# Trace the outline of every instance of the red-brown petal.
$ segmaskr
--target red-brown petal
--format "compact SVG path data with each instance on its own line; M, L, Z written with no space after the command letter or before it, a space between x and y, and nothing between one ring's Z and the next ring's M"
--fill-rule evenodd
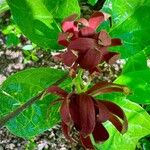
M90 68L89 73L93 76L99 76L101 71L102 70L98 67L95 67L91 69Z
M80 31L80 35L83 37L89 37L89 38L95 35L95 30L90 27L83 27Z
M118 38L115 38L111 39L111 46L118 46L122 45L122 43L120 39Z
M71 31L78 31L78 29L77 24L76 26L74 22L78 15L76 14L74 14L66 18L62 21L62 29L64 32Z
M100 44L104 46L108 46L111 45L111 38L108 33L104 30L102 30L99 34L98 40L99 39L101 43Z
M68 94L68 93L59 87L57 86L52 86L47 89L47 93L52 93L60 96L65 98Z
M108 119L109 121L110 113L106 106L99 101L96 101L96 108L98 109L97 112L98 112L97 117L97 121L100 122L106 122Z
M101 123L97 122L93 132L93 136L96 143L102 142L106 141L109 137L109 134L105 128Z
M124 112L119 106L112 102L108 101L101 101L101 103L103 103L109 110L111 112L123 120L123 126L122 133L125 133L127 130L128 126L128 122L126 116Z
M59 44L64 46L68 46L69 44L68 38L70 33L60 33L58 38L58 42Z
M71 44L68 45L68 49L70 50L79 51L80 53L84 53L88 50L94 47L96 43L96 40L95 40L91 38L77 38L77 39L69 43Z
M71 118L69 108L69 99L66 98L66 100L65 98L61 106L60 111L60 112L63 122L69 126L69 125L71 122Z
M78 31L78 27L73 23L75 22L66 21L68 22L63 22L62 24L62 28L63 32L72 32L70 31L74 32L72 31Z
M93 49L89 49L83 57L81 57L81 58L78 62L83 69L87 69L90 70L94 68L100 63L101 59L101 52L99 50Z
M89 95L95 96L94 97L98 95L103 94L115 92L122 92L123 93L124 92L124 88L122 87L107 87L109 88L99 89L98 89Z
M123 125L117 117L112 114L109 119L109 120L116 128L120 133L122 133L123 127Z
M86 27L90 25L89 24L88 20L87 20L84 18L80 18L77 22L82 24L82 25Z
M89 27L93 28L95 31L99 25L105 20L104 15L102 12L96 12L90 17L89 22Z
M83 146L84 146L85 149L94 150L94 147L91 141L90 136L89 136L85 138L80 134L80 138Z
M124 86L117 84L103 81L101 82L99 82L97 83L88 90L85 92L88 94L92 94L94 91L94 93L98 91L101 91L99 90L106 88L104 89L111 87L118 87L123 88Z
M120 57L119 53L113 52L108 52L103 55L103 60L110 64L114 64L119 58Z
M79 99L78 101L79 96L76 94L72 94L69 99L70 99L69 108L70 114L75 126L78 131L82 130L81 129L80 117L79 108Z
M62 60L61 60L64 64L68 66L72 66L73 63L77 60L77 56L70 50L68 50L64 53L63 53L61 57L62 57Z
M79 109L80 119L81 125L81 129L80 133L81 133L83 137L86 137L93 132L95 125L95 111L93 99L89 96L85 94L80 94L79 97Z

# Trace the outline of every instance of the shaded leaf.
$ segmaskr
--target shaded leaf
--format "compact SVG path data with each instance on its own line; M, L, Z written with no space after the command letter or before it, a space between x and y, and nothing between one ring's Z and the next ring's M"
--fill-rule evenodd
M59 0L55 1L47 0L36 0L36 4L34 0L27 1L29 0L24 0L20 1L16 0L7 0L8 3L15 21L23 33L33 42L40 46L45 48L58 49L59 47L57 43L58 34L60 31L60 23L62 19L68 16L72 13L80 13L79 5L77 0Z

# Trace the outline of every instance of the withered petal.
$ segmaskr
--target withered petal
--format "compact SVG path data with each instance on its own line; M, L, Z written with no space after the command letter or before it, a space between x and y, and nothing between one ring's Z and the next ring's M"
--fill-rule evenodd
M62 60L61 60L64 64L68 66L72 66L72 64L76 61L78 57L70 50L67 50L67 51L63 53L61 57L62 57Z
M80 36L85 37L89 37L89 38L95 35L95 30L90 27L83 27L80 31Z
M99 34L98 39L100 40L101 44L101 45L106 46L112 45L111 44L111 38L108 33L104 30L102 30Z
M97 122L93 132L93 136L96 143L102 142L106 141L109 137L109 133L108 132L103 125L99 122Z
M71 136L70 135L70 126L67 125L62 121L61 125L62 129L62 131L66 139L72 142L73 140Z
M91 141L90 136L89 136L85 138L80 134L80 138L83 146L84 146L85 149L94 150L94 147Z
M58 95L61 97L65 98L68 94L68 93L59 87L57 86L51 86L47 89L47 93L50 93Z
M105 20L104 14L102 12L98 12L98 11L94 13L93 13L89 20L89 27L93 28L95 31L99 25Z
M111 40L111 45L109 46L118 46L122 45L122 43L120 39L118 38L114 38L112 39Z
M128 127L128 123L127 118L124 112L121 107L120 107L114 103L109 101L103 101L105 100L101 101L101 103L103 103L109 110L109 111L117 116L121 119L123 120L123 127L121 132L124 133L127 131Z
M84 94L80 94L79 97L78 102L79 100L79 112L81 125L81 129L80 133L81 133L83 137L86 137L93 132L95 125L95 112L94 103L92 97L89 96L89 95L82 93Z
M100 51L95 49L89 49L83 57L82 56L80 60L78 60L79 65L84 69L91 70L97 66L101 61L101 55L102 55Z
M70 77L75 78L76 77L76 73L78 66L77 62L76 61L70 69L69 74Z
M77 51L81 53L83 53L88 52L86 51L94 47L96 43L96 40L91 38L78 38L75 40L71 41L69 45L68 44L68 49L71 50Z

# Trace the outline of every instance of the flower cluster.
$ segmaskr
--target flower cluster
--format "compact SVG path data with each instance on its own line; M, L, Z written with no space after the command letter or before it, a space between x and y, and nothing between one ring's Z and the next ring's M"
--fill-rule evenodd
M124 86L116 84L105 82L101 82L96 84L88 90L86 92L78 94L73 92L72 93L68 93L62 89L57 86L53 86L49 88L48 88L47 92L56 94L61 97L55 102L62 102L61 106L60 111L62 122L62 129L64 134L67 139L71 141L73 140L71 136L70 135L70 131L72 127L75 127L78 132L79 130L80 138L80 139L83 145L86 149L91 149L91 150L95 149L91 141L90 136L92 134L96 143L105 141L109 138L109 134L107 130L105 128L103 124L104 122L109 121L114 125L119 132L123 134L127 131L128 124L127 119L124 112L123 111L119 106L112 102L105 100L96 100L95 96L106 93L115 92L119 92L126 93L128 92L128 88Z
M78 66L89 71L91 73L96 72L94 71L99 72L98 64L104 61L105 61L111 64L114 63L119 56L119 54L115 52L110 52L109 53L108 48L112 46L116 46L121 45L121 40L117 38L111 38L108 33L104 30L100 31L101 32L96 32L96 30L101 23L108 19L108 15L104 13L100 12L95 12L88 20L84 18L81 18L77 20L77 15L75 14L70 16L66 18L62 21L62 30L63 32L59 34L58 41L59 44L64 46L68 48L67 49L64 53L61 53L54 57L61 61L66 65L70 67L74 70L76 70Z

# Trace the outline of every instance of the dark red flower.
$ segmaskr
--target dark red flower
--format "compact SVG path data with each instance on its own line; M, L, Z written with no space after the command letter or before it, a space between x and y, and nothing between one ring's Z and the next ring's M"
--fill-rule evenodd
M78 132L79 130L80 138L80 139L83 145L86 149L94 149L93 145L90 138L90 134L92 134L96 143L105 141L109 138L109 134L107 130L105 128L103 124L104 122L109 121L114 125L119 132L123 134L127 131L128 125L127 119L124 112L123 111L119 106L114 103L110 101L104 100L98 100L94 98L96 95L113 92L121 92L126 93L128 89L124 86L116 84L105 82L101 82L96 84L88 90L86 92L78 94L76 93L72 93L68 94L67 92L56 86L51 86L53 87L48 88L48 93L54 93L62 97L58 100L55 101L60 101L62 102L60 110L60 112L62 120L62 130L66 138L71 141L73 140L71 136L70 135L70 131L73 126L75 127Z
M117 38L111 38L108 33L104 30L101 31L97 33L96 30L100 24L104 21L108 19L108 15L104 13L100 12L95 12L87 21L85 18L81 18L77 20L77 15L75 14L68 17L62 21L62 30L63 32L59 34L58 41L59 44L64 46L67 47L67 51L56 56L54 57L60 60L66 65L74 69L74 66L79 66L84 69L89 70L90 73L92 73L99 70L97 66L98 66L98 64L104 61L105 61L111 64L115 62L118 58L119 54L115 52L110 52L108 51L108 47L121 45L121 40Z

